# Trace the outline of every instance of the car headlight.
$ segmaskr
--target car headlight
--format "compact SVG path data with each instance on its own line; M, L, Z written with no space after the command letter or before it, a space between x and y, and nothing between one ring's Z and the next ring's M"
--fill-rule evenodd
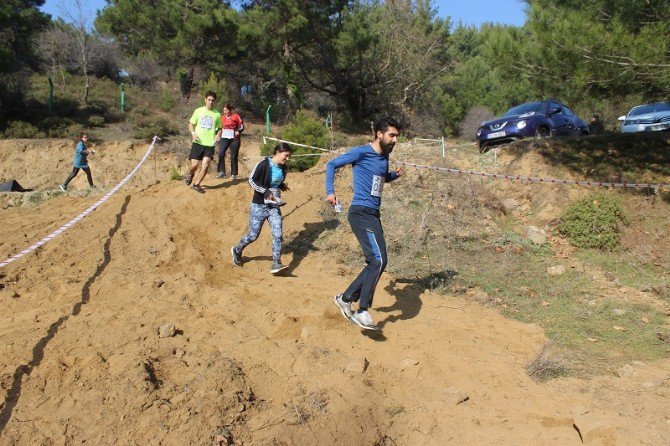
M517 123L516 125L518 129L522 129L526 127L527 123L527 121L523 120L518 122Z
M478 131L477 129L476 136L479 137L481 135L482 131L480 128Z

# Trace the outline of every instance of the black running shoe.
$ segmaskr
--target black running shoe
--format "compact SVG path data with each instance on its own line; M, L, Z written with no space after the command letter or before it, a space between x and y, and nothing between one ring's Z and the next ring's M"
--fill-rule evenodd
M195 184L192 187L192 189L200 193L205 193L204 189L199 185Z
M192 177L191 175L187 175L185 179L185 184L188 186L190 186L192 181Z
M241 254L236 248L237 247L231 247L231 251L233 263L237 266L242 266L243 262Z

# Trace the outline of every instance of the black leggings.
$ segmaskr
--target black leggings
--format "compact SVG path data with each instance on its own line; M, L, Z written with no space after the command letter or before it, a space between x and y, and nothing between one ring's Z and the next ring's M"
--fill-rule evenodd
M63 185L65 187L67 187L68 183L77 175L80 169L81 168L74 167L71 173L67 178ZM93 187L94 186L91 173L90 168L86 167L83 167L82 170L86 173L89 185L89 186Z
M230 148L231 175L238 175L238 156L241 143L241 138L239 137L231 139L226 138L222 138L219 143L218 157L217 168L217 172L222 173L226 173L225 164L225 157L226 151Z

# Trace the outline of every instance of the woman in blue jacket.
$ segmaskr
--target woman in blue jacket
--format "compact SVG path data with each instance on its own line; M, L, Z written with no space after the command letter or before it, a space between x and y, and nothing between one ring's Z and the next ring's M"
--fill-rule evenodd
M287 171L287 162L290 158L293 150L287 143L283 142L274 147L274 156L265 158L256 165L250 175L249 182L254 191L249 214L249 231L240 241L237 245L231 248L233 263L237 266L243 266L242 253L244 248L257 239L264 222L268 221L272 232L273 240L272 246L273 262L271 273L275 274L288 267L281 263L281 254L283 239L283 230L282 226L283 220L280 207L285 204L281 197L281 192L289 190L285 182Z
M74 162L74 166L72 171L63 184L59 186L62 191L65 192L69 183L78 173L80 169L86 173L88 182L90 187L94 187L94 186L90 169L87 163L87 156L90 154L95 154L95 151L87 148L86 143L88 140L88 135L82 131L79 135L79 140L75 149Z

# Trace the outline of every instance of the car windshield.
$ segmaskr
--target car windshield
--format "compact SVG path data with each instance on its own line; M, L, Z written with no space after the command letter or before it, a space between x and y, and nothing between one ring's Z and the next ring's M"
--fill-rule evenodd
M635 107L630 111L629 116L635 116L650 113L665 111L670 111L670 103L660 103L656 104L648 104Z
M527 103L516 106L508 110L503 116L505 117L522 115L527 113L536 112L540 113L544 112L545 107L545 103L541 102L534 102L530 103Z

